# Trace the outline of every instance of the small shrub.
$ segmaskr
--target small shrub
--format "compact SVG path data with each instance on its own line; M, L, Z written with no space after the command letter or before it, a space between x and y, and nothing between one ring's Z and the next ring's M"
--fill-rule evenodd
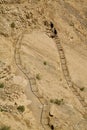
M4 83L0 83L0 88L4 88Z
M5 109L1 108L0 111L3 112L9 112Z
M22 105L23 106L18 106L17 109L19 112L24 112L25 111L25 107Z
M15 23L13 21L11 24L11 28L15 28Z
M55 99L54 102L55 104L60 105L61 104L61 100Z
M26 17L28 20L30 18L29 14L27 14Z
M71 21L69 25L72 26L74 26L74 23Z
M44 25L47 26L49 25L48 21L44 21Z
M1 125L0 130L10 130L10 127L8 126L2 126Z
M84 87L83 87L79 89L82 91L84 91Z
M40 74L36 74L36 79L40 80L41 79Z
M45 61L42 63L45 65L47 65L47 62Z
M51 99L50 102L55 104L60 105L63 103L63 99L58 100L60 99Z
M49 100L51 101L49 102L54 103L54 100L52 99Z

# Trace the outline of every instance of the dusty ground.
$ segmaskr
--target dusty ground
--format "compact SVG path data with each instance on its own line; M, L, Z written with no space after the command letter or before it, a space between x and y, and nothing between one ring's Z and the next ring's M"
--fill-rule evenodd
M43 130L43 128L40 121L41 121L46 130L51 130L53 125L55 130L87 130L87 68L87 42L87 0L70 0L72 1L64 0L54 1L50 0L46 1L46 0L32 0L26 1L22 0L18 1L8 1L4 0L0 2L0 84L3 83L4 87L0 89L0 129L4 126L9 126L11 130ZM58 32L58 36L61 44L65 53L66 58L71 80L76 86L77 91L83 100L81 103L77 94L72 92L72 89L68 85L65 79L63 71L62 72L61 62L56 44L54 40L50 36L47 32L48 31L46 26L43 25L45 20L53 22ZM38 92L42 97L42 99L46 101L48 105L44 104L47 110L50 115L41 116L43 106L38 99L31 90L28 75L35 79L35 89L38 88ZM24 106L25 110L22 112L18 111L18 106ZM46 126L44 122L45 116L48 120L48 124ZM17 55L15 50L19 44ZM82 102L85 102L86 106L84 106ZM55 102L57 98L57 105ZM18 40L19 36L21 38ZM26 70L26 74L24 73Z

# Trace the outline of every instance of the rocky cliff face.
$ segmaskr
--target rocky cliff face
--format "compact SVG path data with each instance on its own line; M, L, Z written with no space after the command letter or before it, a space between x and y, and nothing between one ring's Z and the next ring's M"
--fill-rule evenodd
M64 0L8 0L0 0L0 129L17 130L55 130L87 130L87 68L87 42L87 0L70 0L72 1ZM55 29L57 30L57 36L53 34ZM50 22L52 22L54 26L50 26Z

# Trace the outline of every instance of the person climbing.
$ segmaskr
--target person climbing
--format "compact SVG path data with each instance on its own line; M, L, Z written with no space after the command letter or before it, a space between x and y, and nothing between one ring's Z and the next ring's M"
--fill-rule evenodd
M51 21L50 23L51 29L54 27L53 23Z
M54 130L54 126L53 125L49 126L51 127L51 130Z
M54 27L54 34L57 35L57 31Z

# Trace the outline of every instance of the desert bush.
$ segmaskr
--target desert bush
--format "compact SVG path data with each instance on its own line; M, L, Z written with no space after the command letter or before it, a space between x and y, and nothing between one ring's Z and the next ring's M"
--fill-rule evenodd
M51 99L50 102L55 104L60 105L63 103L63 99L58 100L60 99Z
M0 130L10 130L10 127L8 126L2 126L1 125Z
M36 79L40 80L41 79L40 74L36 74Z
M69 24L70 26L74 26L74 24L71 20Z
M11 24L11 28L15 28L15 23L13 21Z
M45 65L47 65L47 62L45 61L42 63Z
M4 88L4 83L0 83L0 88Z
M83 87L79 89L82 91L84 91L84 87Z
M0 111L3 112L8 112L6 109L0 108Z
M48 21L44 21L44 25L47 26L49 25Z
M18 106L17 109L19 112L24 112L25 111L25 107L22 105L20 106Z

